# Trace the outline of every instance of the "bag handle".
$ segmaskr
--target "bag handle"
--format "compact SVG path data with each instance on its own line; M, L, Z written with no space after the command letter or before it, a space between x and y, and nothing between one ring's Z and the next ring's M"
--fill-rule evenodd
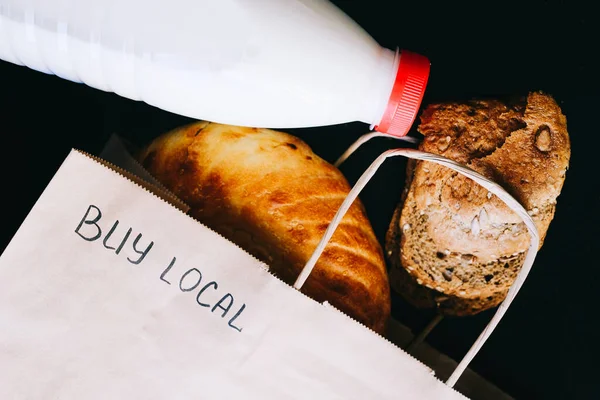
M514 282L508 292L505 299L500 305L492 318L445 383L452 388L494 330L508 309L527 277L533 265L540 243L539 234L533 220L522 205L499 185L468 167L442 156L413 149L392 149L381 154L366 170L358 180L342 203L317 246L295 282L293 286L300 291L342 219L358 196L380 167L388 158L399 156L436 163L449 168L471 179L495 195L517 214L524 222L530 234L531 240L523 265ZM373 135L347 151L347 155L340 158L342 162L361 144L370 139Z

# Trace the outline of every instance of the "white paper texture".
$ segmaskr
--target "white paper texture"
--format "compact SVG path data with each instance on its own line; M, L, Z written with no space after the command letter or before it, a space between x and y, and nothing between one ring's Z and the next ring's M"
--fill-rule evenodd
M165 191L169 191L164 186L139 164L129 152L121 137L113 133L109 138L99 156L103 160L113 164L124 170L129 172L142 179L147 183L152 185Z
M75 150L67 158L0 258L0 399L446 399L465 398L432 376L426 367L390 343L335 310L316 303L270 275L259 261L144 189ZM221 298L221 308L214 308Z

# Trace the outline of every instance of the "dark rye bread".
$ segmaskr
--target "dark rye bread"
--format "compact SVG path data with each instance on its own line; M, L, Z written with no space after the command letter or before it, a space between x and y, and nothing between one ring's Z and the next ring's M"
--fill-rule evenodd
M435 308L447 315L471 315L496 306L504 299L523 263L530 237L524 222L495 196L469 179L445 167L428 162L410 160L407 169L407 184L401 200L392 218L386 239L386 254L391 267L390 280L392 287L411 303L420 308ZM570 146L565 117L552 97L535 91L519 102L505 103L495 100L477 100L461 103L434 104L427 107L422 114L419 130L425 137L419 149L438 154L465 164L501 185L522 204L532 217L539 231L542 244L555 211L556 202L563 185L570 158Z

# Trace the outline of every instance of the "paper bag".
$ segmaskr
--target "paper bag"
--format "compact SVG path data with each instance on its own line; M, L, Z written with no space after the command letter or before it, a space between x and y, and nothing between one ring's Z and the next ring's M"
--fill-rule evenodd
M427 367L387 341L331 307L317 303L269 274L263 264L146 189L80 152L72 151L47 187L0 258L0 399L421 399L458 399L464 397L435 378Z

